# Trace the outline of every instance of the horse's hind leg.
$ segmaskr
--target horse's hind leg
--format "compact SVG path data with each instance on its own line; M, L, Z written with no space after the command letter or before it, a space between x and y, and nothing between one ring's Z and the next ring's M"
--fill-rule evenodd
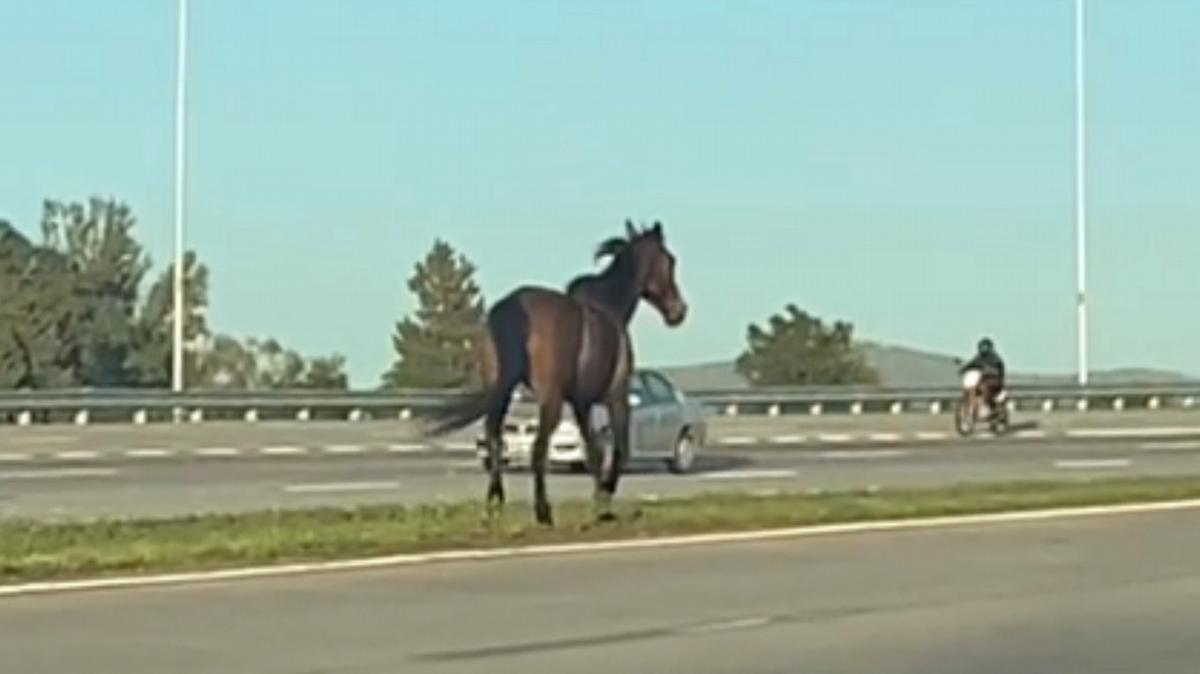
M532 449L531 461L534 474L535 517L539 524L553 526L552 510L547 497L546 482L549 442L551 436L560 422L563 401L559 395L546 395L540 403L538 429Z
M591 425L590 413L591 404L572 403L572 408L575 420L582 439L585 453L585 463L589 474L593 476L594 481L598 486L601 476L601 466L603 459L603 449L597 440L596 434Z
M488 459L489 481L486 497L488 508L503 506L505 499L503 482L503 439L502 432L504 419L507 413L515 383L504 383L497 388L485 421L485 439Z

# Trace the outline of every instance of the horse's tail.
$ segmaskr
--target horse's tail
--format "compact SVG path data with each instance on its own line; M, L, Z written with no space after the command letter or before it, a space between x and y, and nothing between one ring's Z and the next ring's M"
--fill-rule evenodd
M527 369L526 341L528 334L528 318L518 301L505 298L488 313L487 325L480 342L480 356L483 387L481 391L437 414L434 424L427 433L431 436L440 436L463 428L492 412L506 410L514 388L525 378Z
M435 437L459 430L469 425L487 414L491 406L492 396L488 390L459 403L453 405L436 416L437 421L427 432L428 436Z

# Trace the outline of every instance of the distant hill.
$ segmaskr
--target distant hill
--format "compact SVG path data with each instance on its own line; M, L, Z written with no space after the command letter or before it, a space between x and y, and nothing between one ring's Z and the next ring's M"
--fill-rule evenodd
M866 355L868 363L880 373L883 387L919 387L952 386L956 383L958 366L953 356L931 353L909 348L866 342L861 345ZM684 389L749 389L749 383L735 372L734 360L658 368ZM1147 368L1124 368L1112 370L1091 372L1090 380L1097 384L1143 383L1158 384L1186 381L1193 379L1181 373ZM1010 384L1069 385L1075 382L1075 374L1027 373L1015 371L1009 375Z

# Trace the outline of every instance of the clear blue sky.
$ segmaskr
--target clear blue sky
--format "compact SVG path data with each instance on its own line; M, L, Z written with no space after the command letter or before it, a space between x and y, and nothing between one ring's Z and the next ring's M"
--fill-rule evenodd
M993 334L1015 370L1074 370L1073 0L800 0L716 2L402 2L387 0L193 0L189 124L189 243L213 269L212 323L231 334L273 334L306 352L344 352L357 385L373 385L390 360L391 323L412 306L403 281L436 236L444 237L477 261L488 300L530 280L558 286L589 266L592 247L629 217L663 220L693 312L687 326L672 332L645 308L634 323L642 362L671 364L732 357L743 345L745 326L793 301L825 317L852 319L863 338L965 354L981 332ZM1090 264L1095 366L1152 365L1200 372L1194 359L1200 251L1200 46L1200 1L1089 0ZM32 232L44 197L81 200L96 193L129 201L157 264L168 259L171 244L174 0L4 0L0 10L0 215Z

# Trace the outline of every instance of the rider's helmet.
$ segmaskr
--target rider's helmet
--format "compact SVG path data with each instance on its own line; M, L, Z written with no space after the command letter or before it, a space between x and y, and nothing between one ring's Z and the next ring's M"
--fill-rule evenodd
M978 352L984 355L991 354L994 350L994 345L992 339L985 337L978 342Z

